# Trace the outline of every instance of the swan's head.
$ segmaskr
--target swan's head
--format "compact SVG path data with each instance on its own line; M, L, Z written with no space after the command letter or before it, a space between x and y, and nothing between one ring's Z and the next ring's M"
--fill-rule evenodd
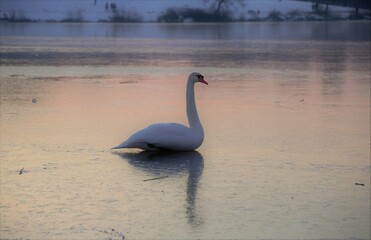
M192 72L194 73L191 73L188 79L188 81L190 81L194 83L200 82L205 84L208 85L208 82L204 80L204 76L201 74L197 72Z

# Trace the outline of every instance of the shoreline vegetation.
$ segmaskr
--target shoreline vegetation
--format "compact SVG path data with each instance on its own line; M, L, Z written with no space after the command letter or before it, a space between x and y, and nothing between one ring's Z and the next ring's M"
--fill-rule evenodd
M266 21L270 22L299 21L328 21L351 20L371 20L371 11L366 10L362 12L354 10L346 12L348 16L344 16L344 12L332 12L321 8L313 9L313 11L307 12L297 10L293 10L285 13L275 10L273 10L264 15L257 11L249 10L245 16L241 16L238 18L234 18L231 11L226 10L220 11L210 11L198 8L175 8L169 7L159 15L155 21L144 21L142 15L138 12L134 10L130 10L113 8L111 11L111 15L106 19L100 19L96 21L89 21L85 19L83 10L79 9L67 12L65 18L60 20L50 19L45 20L29 18L23 10L13 11L0 17L0 22L14 23L37 22L46 22L79 23L96 22L119 23L205 23L239 22L262 22Z

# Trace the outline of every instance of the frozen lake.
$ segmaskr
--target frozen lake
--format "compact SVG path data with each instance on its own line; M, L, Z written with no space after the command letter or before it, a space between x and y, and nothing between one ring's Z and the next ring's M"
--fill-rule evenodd
M77 24L36 23L14 24L0 23L0 84L1 89L0 142L1 157L0 172L0 239L124 239L184 239L319 239L370 238L370 22L302 22L295 23L171 24L105 24L99 23ZM192 71L201 72L210 85L196 85L196 101L205 132L205 142L194 152L164 154L134 151L117 153L108 150L124 140L132 133L152 123L163 122L187 123L185 111L185 80Z

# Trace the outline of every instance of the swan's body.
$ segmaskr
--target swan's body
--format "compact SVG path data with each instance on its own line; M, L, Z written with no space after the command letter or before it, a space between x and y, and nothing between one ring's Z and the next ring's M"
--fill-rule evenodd
M204 139L204 133L202 125L199 119L195 103L194 86L195 82L200 82L208 84L200 73L191 73L187 81L186 100L188 121L190 126L189 127L176 123L165 123L153 124L135 133L125 141L112 149L127 148L139 148L145 150L159 150L182 151L189 151L198 148L202 143Z

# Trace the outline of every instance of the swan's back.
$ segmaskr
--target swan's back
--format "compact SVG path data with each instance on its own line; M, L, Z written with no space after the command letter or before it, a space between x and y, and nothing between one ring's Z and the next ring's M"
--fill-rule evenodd
M193 150L199 147L202 143L204 137L202 131L202 134L191 129L183 125L175 123L160 123L158 124L153 124L137 132L130 137L125 142L114 148L140 148L146 150L165 150L186 151Z

